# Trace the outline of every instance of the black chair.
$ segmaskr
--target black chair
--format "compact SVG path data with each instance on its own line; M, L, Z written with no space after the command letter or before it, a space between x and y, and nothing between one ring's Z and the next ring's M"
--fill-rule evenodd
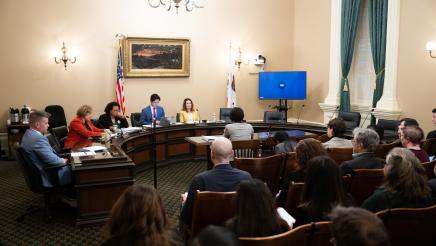
M58 105L50 105L45 108L45 111L51 114L51 116L49 119L49 121L50 129L56 127L63 126L67 126L67 124L64 110L62 106Z
M220 114L219 119L222 120L220 121L231 122L230 115L230 114L232 110L232 108L220 108Z
M352 131L355 128L360 126L361 117L360 113L356 112L344 112L340 111L338 114L338 118L341 118L345 123L348 131Z
M285 123L286 121L285 117L285 113L284 112L272 111L265 111L264 114L264 122L267 123Z
M64 144L68 136L68 128L65 126L58 126L60 127L55 127L51 129L51 132L54 137L62 149L64 148Z
M130 116L131 122L131 126L134 127L140 127L143 125L140 122L140 117L141 113L137 113L139 112L135 113L131 113L131 118Z
M398 127L400 122L398 120L394 120L378 119L377 126L378 127L382 128L384 131L383 139L387 142L390 142L396 139L398 139Z
M180 113L177 113L176 116L176 122L179 123L180 121Z
M16 219L17 221L21 222L24 218L26 216L42 210L46 211L45 212L45 219L50 221L52 217L51 212L52 205L51 201L51 197L56 194L60 194L63 187L59 185L58 172L59 169L67 165L68 164L63 164L50 166L43 169L49 174L49 177L53 187L44 187L39 169L32 163L28 157L26 152L21 146L16 149L18 163L22 171L26 184L31 191L38 194L42 194L44 197L44 207L42 208L34 206L30 206L26 211L26 212Z

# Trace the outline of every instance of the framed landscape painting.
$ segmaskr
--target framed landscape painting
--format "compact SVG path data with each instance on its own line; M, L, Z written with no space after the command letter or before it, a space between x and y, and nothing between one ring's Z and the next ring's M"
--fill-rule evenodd
M132 37L128 37L123 41L124 71L126 77L189 77L189 66L190 44L190 39L151 38Z

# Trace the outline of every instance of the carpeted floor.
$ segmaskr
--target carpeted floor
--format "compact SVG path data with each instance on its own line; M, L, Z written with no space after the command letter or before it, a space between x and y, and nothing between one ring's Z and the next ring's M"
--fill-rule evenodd
M76 227L73 223L75 210L63 204L58 205L54 212L54 220L50 223L43 222L43 213L37 213L27 217L20 223L15 220L20 215L32 204L41 205L43 202L42 196L33 193L27 188L19 168L15 161L0 161L0 245L99 245L101 242L101 226L85 227ZM201 171L205 170L206 165L205 161L185 161L158 168L158 190L163 200L166 211L175 226L178 222L178 216L180 212L180 194L187 191L188 187L193 176ZM153 184L153 174L151 169L135 177L137 183Z

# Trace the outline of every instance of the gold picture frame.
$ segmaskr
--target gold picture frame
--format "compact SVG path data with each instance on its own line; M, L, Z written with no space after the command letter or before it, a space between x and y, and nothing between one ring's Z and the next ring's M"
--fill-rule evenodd
M126 77L189 77L190 73L189 69L190 55L190 40L181 38L154 38L132 37L126 37L123 41L124 73Z

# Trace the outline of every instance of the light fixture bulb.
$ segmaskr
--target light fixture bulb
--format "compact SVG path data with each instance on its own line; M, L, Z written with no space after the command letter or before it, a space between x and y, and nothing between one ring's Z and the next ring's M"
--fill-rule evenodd
M431 51L435 49L436 49L436 43L432 41L428 41L430 42L427 42L426 46L426 50Z

